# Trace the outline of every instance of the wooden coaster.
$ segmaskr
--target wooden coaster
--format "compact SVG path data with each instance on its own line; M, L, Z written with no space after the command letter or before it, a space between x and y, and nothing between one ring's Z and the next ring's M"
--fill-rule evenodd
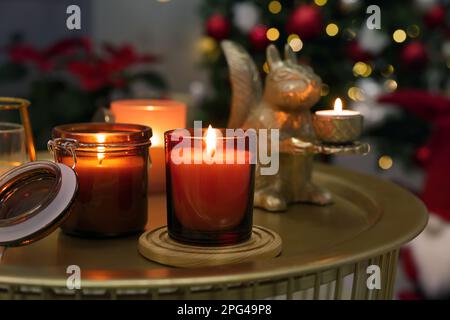
M281 253L282 245L282 241L279 235L272 230L259 226L253 226L251 238L247 241L236 245L217 247L213 247L195 246L181 243L174 240L169 237L167 227L165 226L144 233L139 239L138 250L146 258L162 264L178 267L190 267L213 266L251 261L276 257Z

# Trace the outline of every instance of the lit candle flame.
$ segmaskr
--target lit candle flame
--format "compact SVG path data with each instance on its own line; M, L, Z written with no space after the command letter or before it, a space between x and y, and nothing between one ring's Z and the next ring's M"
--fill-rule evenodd
M155 135L151 137L151 143L152 147L160 147L164 146L163 139L161 139L161 137L155 133Z
M338 113L342 112L343 108L342 101L340 98L338 98L335 100L334 107L334 111Z
M213 156L216 150L216 135L215 128L214 130L210 124L209 126L206 133L206 147L207 155L211 157Z
M101 165L103 160L105 157L105 150L106 150L104 146L98 146L97 148L97 152L98 164ZM105 143L106 139L106 136L103 134L98 134L96 137L98 143Z

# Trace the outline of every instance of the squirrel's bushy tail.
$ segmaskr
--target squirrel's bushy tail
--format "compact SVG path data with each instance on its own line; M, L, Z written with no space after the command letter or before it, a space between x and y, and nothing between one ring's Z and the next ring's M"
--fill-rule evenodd
M230 78L232 90L232 100L230 116L228 123L228 128L237 128L243 125L251 109L257 106L261 100L262 92L262 85L260 76L253 60L243 47L229 40L225 40L220 44L223 50L230 70Z

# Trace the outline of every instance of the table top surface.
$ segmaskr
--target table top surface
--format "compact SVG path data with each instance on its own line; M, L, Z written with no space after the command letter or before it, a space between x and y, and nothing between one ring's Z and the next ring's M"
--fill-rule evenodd
M134 286L153 287L199 284L225 283L266 279L321 270L365 259L398 248L418 235L426 225L428 215L425 207L415 196L392 183L374 177L327 165L317 164L313 176L314 181L332 192L335 202L328 206L318 206L303 204L292 205L287 212L271 213L258 209L254 209L254 223L271 229L279 233L283 241L282 255L273 259L216 267L188 268L172 268L147 260L138 253L137 247L138 235L124 238L101 240L84 239L67 236L58 230L46 238L27 246L7 249L0 267L0 283L59 286L65 286L67 275L66 270L69 265L77 265L81 268L84 287ZM147 231L166 224L166 207L164 194L149 196L149 221Z

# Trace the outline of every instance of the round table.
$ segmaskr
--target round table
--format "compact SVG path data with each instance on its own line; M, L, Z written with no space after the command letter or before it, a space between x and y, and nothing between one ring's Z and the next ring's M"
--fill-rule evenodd
M313 181L333 192L334 204L322 207L304 204L293 205L286 213L272 213L254 209L254 223L272 229L281 235L283 242L282 255L273 259L214 267L190 268L172 268L146 260L137 252L137 242L139 235L123 238L103 240L84 239L67 236L57 231L44 239L25 247L8 248L0 265L0 298L83 298L206 299L258 299L272 297L311 299L392 299L399 248L419 234L427 223L427 210L415 196L392 183L370 176L327 165L316 164L313 176ZM165 195L151 195L149 199L149 223L146 229L153 229L166 223ZM66 284L74 269L68 267L75 265L81 270L81 290L68 290ZM375 287L367 285L368 279Z

